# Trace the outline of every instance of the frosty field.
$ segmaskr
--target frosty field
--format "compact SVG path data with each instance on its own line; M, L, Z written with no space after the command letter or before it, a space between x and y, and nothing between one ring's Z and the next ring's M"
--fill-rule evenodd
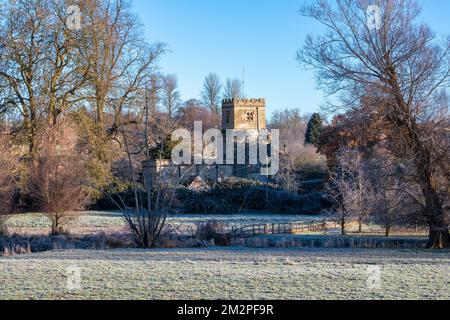
M92 251L62 251L6 257L0 257L0 299L450 299L450 251L406 250L304 249L263 249L228 248L230 249L186 249L146 251L138 250ZM80 287L69 291L70 268L75 268L80 271ZM373 269L381 271L379 279L373 279Z
M168 217L168 224L181 227L186 231L195 227L196 224L210 220L220 220L230 225L243 224L266 223L274 223L304 220L311 220L324 218L320 216L292 215L268 214L244 214L216 215L186 214L174 215ZM71 234L89 234L101 232L123 232L126 228L126 223L121 213L112 211L108 212L94 211L89 211L83 213L78 219L68 224ZM14 215L8 221L8 225L11 233L28 234L48 234L51 225L50 220L42 214L38 213L30 213L28 214Z
M319 220L329 218L321 215L305 215L275 214L271 213L261 214L254 214L244 213L242 214L218 215L192 214L181 214L168 216L167 224L177 230L189 234L193 232L198 224L204 222L211 220L221 221L230 226L258 224L287 223L286 222ZM88 211L82 213L80 217L74 221L70 222L67 227L69 228L71 234L80 235L101 233L127 232L126 223L121 213L113 211ZM40 213L30 213L26 214L13 215L7 222L10 233L25 235L45 235L49 233L51 224L49 219ZM378 226L372 225L364 225L364 233L371 235L384 235L384 230ZM428 236L426 231L421 230L417 233L413 233L406 231L393 231L393 234L404 236ZM349 232L357 231L357 224L349 226ZM341 230L329 230L331 234L339 234Z
M450 299L450 251L361 249L253 248L236 247L226 248L205 248L142 250L130 249L103 251L56 251L0 257L0 299L253 299ZM238 224L271 223L324 218L319 216L314 217L290 215L261 214L257 215L185 215L171 216L168 223L189 232L199 223L212 219L223 221L231 225ZM87 212L70 226L71 232L78 235L103 232L126 232L124 220L118 212ZM41 214L14 215L8 222L10 231L21 234L47 234L49 230L49 220ZM80 277L74 278L74 269Z

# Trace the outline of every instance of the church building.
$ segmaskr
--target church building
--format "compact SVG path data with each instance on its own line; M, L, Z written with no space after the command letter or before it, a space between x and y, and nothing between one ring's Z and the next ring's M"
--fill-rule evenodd
M222 131L224 138L224 164L206 165L176 165L169 159L144 161L143 166L143 172L145 181L152 184L158 181L173 181L178 179L180 183L190 183L199 177L206 182L215 182L230 177L238 177L248 179L265 181L269 178L260 175L261 165L255 164L250 164L249 157L249 143L253 142L257 144L261 130L266 129L266 122L265 99L226 99L222 101ZM245 147L245 164L237 164L236 159L233 159L233 164L227 164L225 140L226 133L232 131L246 141L236 141L236 143L244 143ZM237 156L237 150L235 149L234 155Z

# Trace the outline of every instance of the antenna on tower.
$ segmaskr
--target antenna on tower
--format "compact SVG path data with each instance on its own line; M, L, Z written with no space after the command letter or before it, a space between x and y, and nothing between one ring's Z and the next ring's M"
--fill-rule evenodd
M242 95L244 99L245 96L245 68L243 68L243 72L242 83Z

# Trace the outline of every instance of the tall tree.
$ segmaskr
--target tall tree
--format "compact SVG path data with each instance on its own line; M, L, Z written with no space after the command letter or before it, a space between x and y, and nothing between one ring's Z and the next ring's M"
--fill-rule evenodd
M242 84L240 80L236 78L234 79L227 79L227 80L224 93L224 99L240 99L244 97L242 90Z
M182 127L192 131L194 128L194 122L198 121L202 122L202 127L204 131L209 129L218 127L218 119L217 114L213 113L210 109L202 105L201 102L195 99L190 99L184 103L183 107L179 109L177 116L178 124Z
M142 36L142 27L137 17L131 13L130 2L123 0L88 0L80 4L80 9L83 15L83 30L86 30L89 47L86 58L92 62L89 75L90 83L90 100L92 107L96 114L96 122L102 128L106 126L104 113L109 112L115 115L109 133L117 133L124 110L133 104L134 100L139 99L147 84L149 77L153 73L157 59L165 52L165 46L160 43L149 44Z
M336 215L341 227L342 235L346 234L348 222L352 219L359 221L359 232L362 232L362 226L369 214L373 211L375 199L372 185L366 172L362 158L362 154L357 150L344 148L339 151L337 156L338 164L334 171L331 173L330 178L326 186L327 199L333 204L333 214Z
M15 183L15 179L14 177L17 164L17 160L14 156L13 151L11 146L10 135L8 131L3 131L3 128L0 126L0 199L0 236L6 235L8 231L6 224L7 219L10 217L13 194Z
M212 113L219 115L220 111L220 96L222 88L218 74L211 73L205 77L203 85L203 90L201 94L202 101L205 106L209 107Z
M104 129L97 134L104 134L105 130L104 111L109 110L114 116L109 132L114 133L117 129L123 109L132 105L146 81L148 75L153 72L156 60L164 51L164 45L158 43L149 45L142 36L141 27L136 17L130 13L130 7L127 1L119 0L87 0L78 4L83 22L80 26L80 30L72 30L68 24L68 11L69 1L49 0L38 1L28 0L7 0L0 8L0 86L5 89L0 92L1 111L7 107L23 121L20 130L31 154L36 151L36 135L45 122L49 125L54 126L60 116L78 106L87 106L96 113L97 125Z
M111 168L115 155L112 142L120 140L119 128L123 125L135 125L136 115L141 115L146 103L147 91L152 82L151 78L155 73L157 59L165 52L165 46L160 43L148 43L143 36L142 26L136 15L132 14L130 2L125 0L88 0L78 3L82 17L81 31L85 36L88 49L83 51L84 60L89 61L88 85L81 95L84 99L83 104L89 112L79 113L81 131L89 145L90 158L89 162L91 183L99 188L112 181Z
M28 185L29 194L34 204L39 211L43 213L52 221L51 234L58 234L68 231L63 228L68 222L75 219L80 215L80 211L86 208L90 201L88 188L85 185L85 178L87 175L85 164L80 158L81 150L77 150L79 145L76 131L73 125L68 120L59 121L57 125L46 129L39 137L39 150L32 164L30 172L30 179Z
M151 118L155 118L158 112L158 105L160 101L161 97L160 97L162 86L161 81L161 77L157 75L153 75L150 77L150 81L146 94L147 106L149 111L149 115Z
M385 228L385 236L389 237L394 227L400 225L415 226L424 221L418 221L415 212L417 212L417 205L406 194L416 194L417 185L409 183L406 179L402 179L402 176L408 175L409 165L404 161L398 164L397 161L387 149L381 146L377 146L373 152L373 156L368 166L368 171L375 191L374 200L374 209L373 213L370 217L372 221L381 225Z
M429 225L429 247L439 247L450 246L448 211L443 207L448 195L445 183L449 176L449 151L444 146L446 127L449 123L448 102L448 91L450 79L450 37L439 42L429 27L419 21L420 9L415 0L375 0L374 4L378 6L380 15L380 25L374 25L367 7L368 2L361 0L342 0L332 4L323 0L319 0L304 6L300 11L302 15L315 19L327 29L327 33L319 37L308 36L304 48L298 52L298 61L317 70L319 86L332 96L330 101L340 100L340 105L345 109L360 109L363 96L369 97L371 111L394 127L393 138L401 141L397 148L405 158L413 158L416 174L415 178L421 189L424 200L423 213ZM332 106L331 111L339 110L337 106Z
M76 104L77 94L86 84L89 60L81 57L80 52L86 49L83 33L71 32L66 27L66 7L64 2L49 0L40 1L24 0L17 1L9 0L0 8L0 83L7 86L6 90L0 92L0 101L14 114L21 118L21 128L15 130L20 132L28 148L28 154L33 155L36 151L36 138L39 130L45 121L50 125L55 125L58 117Z
M178 88L178 78L174 75L167 75L163 77L162 94L161 102L163 107L169 118L173 118L180 106L180 101L181 97Z
M274 129L291 129L295 127L302 127L304 132L306 126L301 113L300 109L286 109L278 112L278 110L273 113L270 122L270 127Z
M322 131L323 127L323 120L320 115L321 114L315 113L314 113L308 123L308 124L305 136L305 144L314 145L316 142Z

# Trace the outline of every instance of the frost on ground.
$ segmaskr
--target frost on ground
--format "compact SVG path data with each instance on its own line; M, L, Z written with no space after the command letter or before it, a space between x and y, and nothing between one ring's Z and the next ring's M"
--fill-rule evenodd
M294 221L321 219L321 216L289 215L269 214L245 214L217 215L183 214L168 217L168 224L174 225L182 227L185 232L193 228L198 224L210 220L219 220L231 225L265 223L280 223ZM110 233L127 231L126 223L121 213L112 211L110 212L89 211L83 213L78 219L72 222L67 226L72 234L89 234L103 232ZM8 221L8 226L11 233L28 234L48 234L51 224L50 220L42 214L38 213L31 213L12 216Z
M0 258L0 299L450 299L450 251L403 250L311 249L273 249L267 250L233 248L228 250L218 249L187 249L144 251L138 250L50 252L37 254ZM79 270L79 286L73 286L73 269Z

